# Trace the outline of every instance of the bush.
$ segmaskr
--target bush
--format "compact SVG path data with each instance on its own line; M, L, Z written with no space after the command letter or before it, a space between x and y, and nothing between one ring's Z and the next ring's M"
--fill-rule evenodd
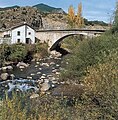
M68 59L65 61L69 63L66 67L66 70L62 72L62 79L66 80L66 78L72 80L72 81L76 80L80 81L80 78L86 75L86 70L88 66L92 66L97 64L100 63L104 63L105 58L109 55L111 50L117 48L118 48L118 35L104 34L103 36L88 40L79 41L79 45L76 46L73 50L73 54L68 56Z
M5 44L1 44L3 45L0 45L0 63L3 64L4 64L5 61L9 59L8 57L11 53L11 49L9 45Z
M48 47L47 43L37 43L35 47L35 52L38 56L35 57L44 58L42 57L48 56Z
M85 85L87 89L87 97L89 94L89 97L92 96L92 98L96 99L96 100L101 108L102 114L102 116L109 116L108 120L115 119L113 120L118 119L118 114L117 116L118 110L118 77L118 62L117 64L118 58L118 49L114 49L116 50L111 51L109 56L105 59L105 63L101 64L100 62L98 65L92 66L87 68L87 73L86 78L85 76L83 80ZM90 98L85 98L88 99Z
M25 59L26 56L28 52L25 45L23 44L15 44L11 45L11 54L8 56L10 61L18 62L19 61L23 61L21 60Z

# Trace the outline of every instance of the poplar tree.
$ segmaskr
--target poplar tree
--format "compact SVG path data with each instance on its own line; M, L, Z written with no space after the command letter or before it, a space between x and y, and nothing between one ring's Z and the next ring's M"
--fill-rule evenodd
M84 21L82 15L82 3L81 3L79 4L78 5L78 10L76 19L76 23L77 27L82 27L84 25Z
M73 6L71 5L68 10L68 20L70 27L74 27L75 25L75 12Z

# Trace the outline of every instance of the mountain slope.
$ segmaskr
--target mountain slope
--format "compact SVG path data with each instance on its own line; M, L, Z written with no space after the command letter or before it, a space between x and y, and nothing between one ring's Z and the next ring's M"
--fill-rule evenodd
M33 7L35 7L40 11L46 13L58 13L65 14L65 13L62 8L57 8L49 6L45 4L41 3L41 4L34 5Z
M20 8L20 7L16 5L14 6L7 7L1 8L0 7L0 11L8 10L9 9Z

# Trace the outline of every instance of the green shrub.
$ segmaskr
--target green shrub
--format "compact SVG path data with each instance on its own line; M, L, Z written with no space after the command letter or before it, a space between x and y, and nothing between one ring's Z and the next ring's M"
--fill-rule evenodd
M118 48L118 35L105 34L101 36L93 39L86 40L86 39L82 41L79 41L79 45L76 46L73 50L73 54L68 56L68 59L64 62L66 62L70 63L66 66L66 70L63 71L61 76L62 78L62 79L66 80L66 78L72 80L72 81L76 80L80 81L80 79L81 77L86 75L86 70L88 66L92 66L99 63L104 63L105 58L109 55L111 50L117 48Z
M118 58L118 49L114 49L116 50L111 51L109 56L105 59L105 63L101 64L101 63L97 65L93 66L87 68L87 73L86 77L83 78L83 80L87 89L87 95L92 96L92 98L96 98L99 103L99 105L101 108L101 112L102 116L109 116L108 120L112 119L116 120L118 117L117 112L118 114L118 91L118 62L117 64ZM87 98L85 99L90 99L88 98Z
M9 45L5 44L1 44L0 47L0 63L4 64L5 61L9 59L8 57L11 53L11 49Z
M39 57L44 58L42 57L48 56L48 44L46 43L37 43L35 47L35 53L39 55Z
M26 56L28 51L27 50L25 45L23 44L15 44L11 45L11 54L8 56L10 61L16 61L14 62L21 61L24 59L25 59Z

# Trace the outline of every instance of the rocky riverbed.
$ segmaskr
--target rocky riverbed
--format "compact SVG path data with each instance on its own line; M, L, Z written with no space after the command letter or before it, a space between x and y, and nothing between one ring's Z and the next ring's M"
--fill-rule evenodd
M35 92L39 91L44 93L45 92L52 88L53 88L60 84L59 81L60 70L64 68L61 67L61 63L62 59L61 57L55 57L49 56L49 57L38 60L37 61L33 60L32 60L30 64L26 64L22 62L18 63L17 65L9 67L8 66L0 68L0 77L1 75L0 84L0 96L1 96L6 93L5 92L6 90L8 94L9 93L15 90L18 91L25 92L31 90Z
M63 58L59 57L55 57L49 56L49 57L38 60L32 60L30 64L28 64L21 62L14 66L8 67L10 66L6 66L2 68L0 68L0 78L1 76L0 83L0 98L4 97L5 93L6 93L11 96L13 91L20 92L30 92L31 94L30 98L32 99L33 98L39 97L40 94L50 94L54 96L61 96L62 94L68 96L77 96L81 95L84 91L84 86L81 84L77 84L73 82L70 83L70 81L65 81L61 82L59 79L61 69L62 70L64 70L63 66L62 68ZM66 64L68 64L67 62Z

